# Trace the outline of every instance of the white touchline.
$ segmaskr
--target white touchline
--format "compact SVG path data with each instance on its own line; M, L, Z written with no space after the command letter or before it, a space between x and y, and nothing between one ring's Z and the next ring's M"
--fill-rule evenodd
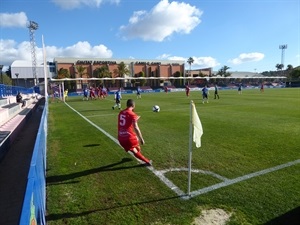
M153 166L146 167L151 171L164 183L181 198L186 200L199 195L204 194L217 189L237 183L254 177L262 175L282 169L288 167L295 165L300 163L300 159L293 161L273 167L263 170L241 176L233 179L229 179L215 173L208 171L193 169L192 172L199 173L207 174L215 177L224 181L208 187L207 187L193 191L188 195L181 190L172 182L167 178L163 175L168 172L177 171L187 171L187 168L177 168L162 170L155 170ZM121 147L117 139L95 124L88 119L73 108L69 104L65 103L66 105L85 120L104 134Z
M67 106L80 116L89 123L100 131L108 137L113 141L120 146L120 145L117 139L112 136L104 130L103 129L99 127L88 119L81 114L69 105L70 104L65 103Z

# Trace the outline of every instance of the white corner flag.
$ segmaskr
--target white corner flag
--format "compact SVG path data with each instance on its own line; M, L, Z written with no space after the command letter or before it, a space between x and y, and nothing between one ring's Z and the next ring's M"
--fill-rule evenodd
M194 131L193 132L193 140L195 143L197 148L201 147L201 137L203 134L203 130L202 125L200 119L196 110L195 104L192 101L192 122Z
M195 142L197 148L201 147L201 137L203 134L203 130L201 122L197 112L196 109L195 105L193 101L191 101L190 108L190 124L189 143L189 153L188 172L188 190L187 195L190 196L191 184L191 174L192 154L192 142Z

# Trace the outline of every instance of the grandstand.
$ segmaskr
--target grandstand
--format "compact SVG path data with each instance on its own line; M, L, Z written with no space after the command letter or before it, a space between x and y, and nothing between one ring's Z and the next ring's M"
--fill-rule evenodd
M35 107L40 98L40 96L36 94L32 93L33 94L23 94L23 99L25 102L25 108L19 103L16 102L16 96L12 95L5 96L0 98L0 155L0 161L5 155L7 149L14 140L16 135L18 131L26 121L27 118Z

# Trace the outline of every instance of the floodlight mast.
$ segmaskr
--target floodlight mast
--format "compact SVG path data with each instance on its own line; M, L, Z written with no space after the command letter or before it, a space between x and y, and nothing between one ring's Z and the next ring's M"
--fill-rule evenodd
M287 49L287 45L286 44L284 45L279 45L279 49L283 50L282 51L281 56L281 63L284 68L284 58L285 54L283 53L285 53L285 49Z
M34 31L38 29L38 25L37 23L33 21L29 21L28 27L29 29L30 41L31 49L32 65L32 69L34 81L34 85L36 86L38 82L37 78L36 59L36 49L35 40Z

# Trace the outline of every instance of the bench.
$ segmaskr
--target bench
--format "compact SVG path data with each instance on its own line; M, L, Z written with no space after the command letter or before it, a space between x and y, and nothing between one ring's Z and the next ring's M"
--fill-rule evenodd
M0 125L5 123L10 118L14 117L21 109L21 105L17 103L12 103L1 107L0 110Z
M6 99L8 98L0 98L0 107L6 105L8 100Z

